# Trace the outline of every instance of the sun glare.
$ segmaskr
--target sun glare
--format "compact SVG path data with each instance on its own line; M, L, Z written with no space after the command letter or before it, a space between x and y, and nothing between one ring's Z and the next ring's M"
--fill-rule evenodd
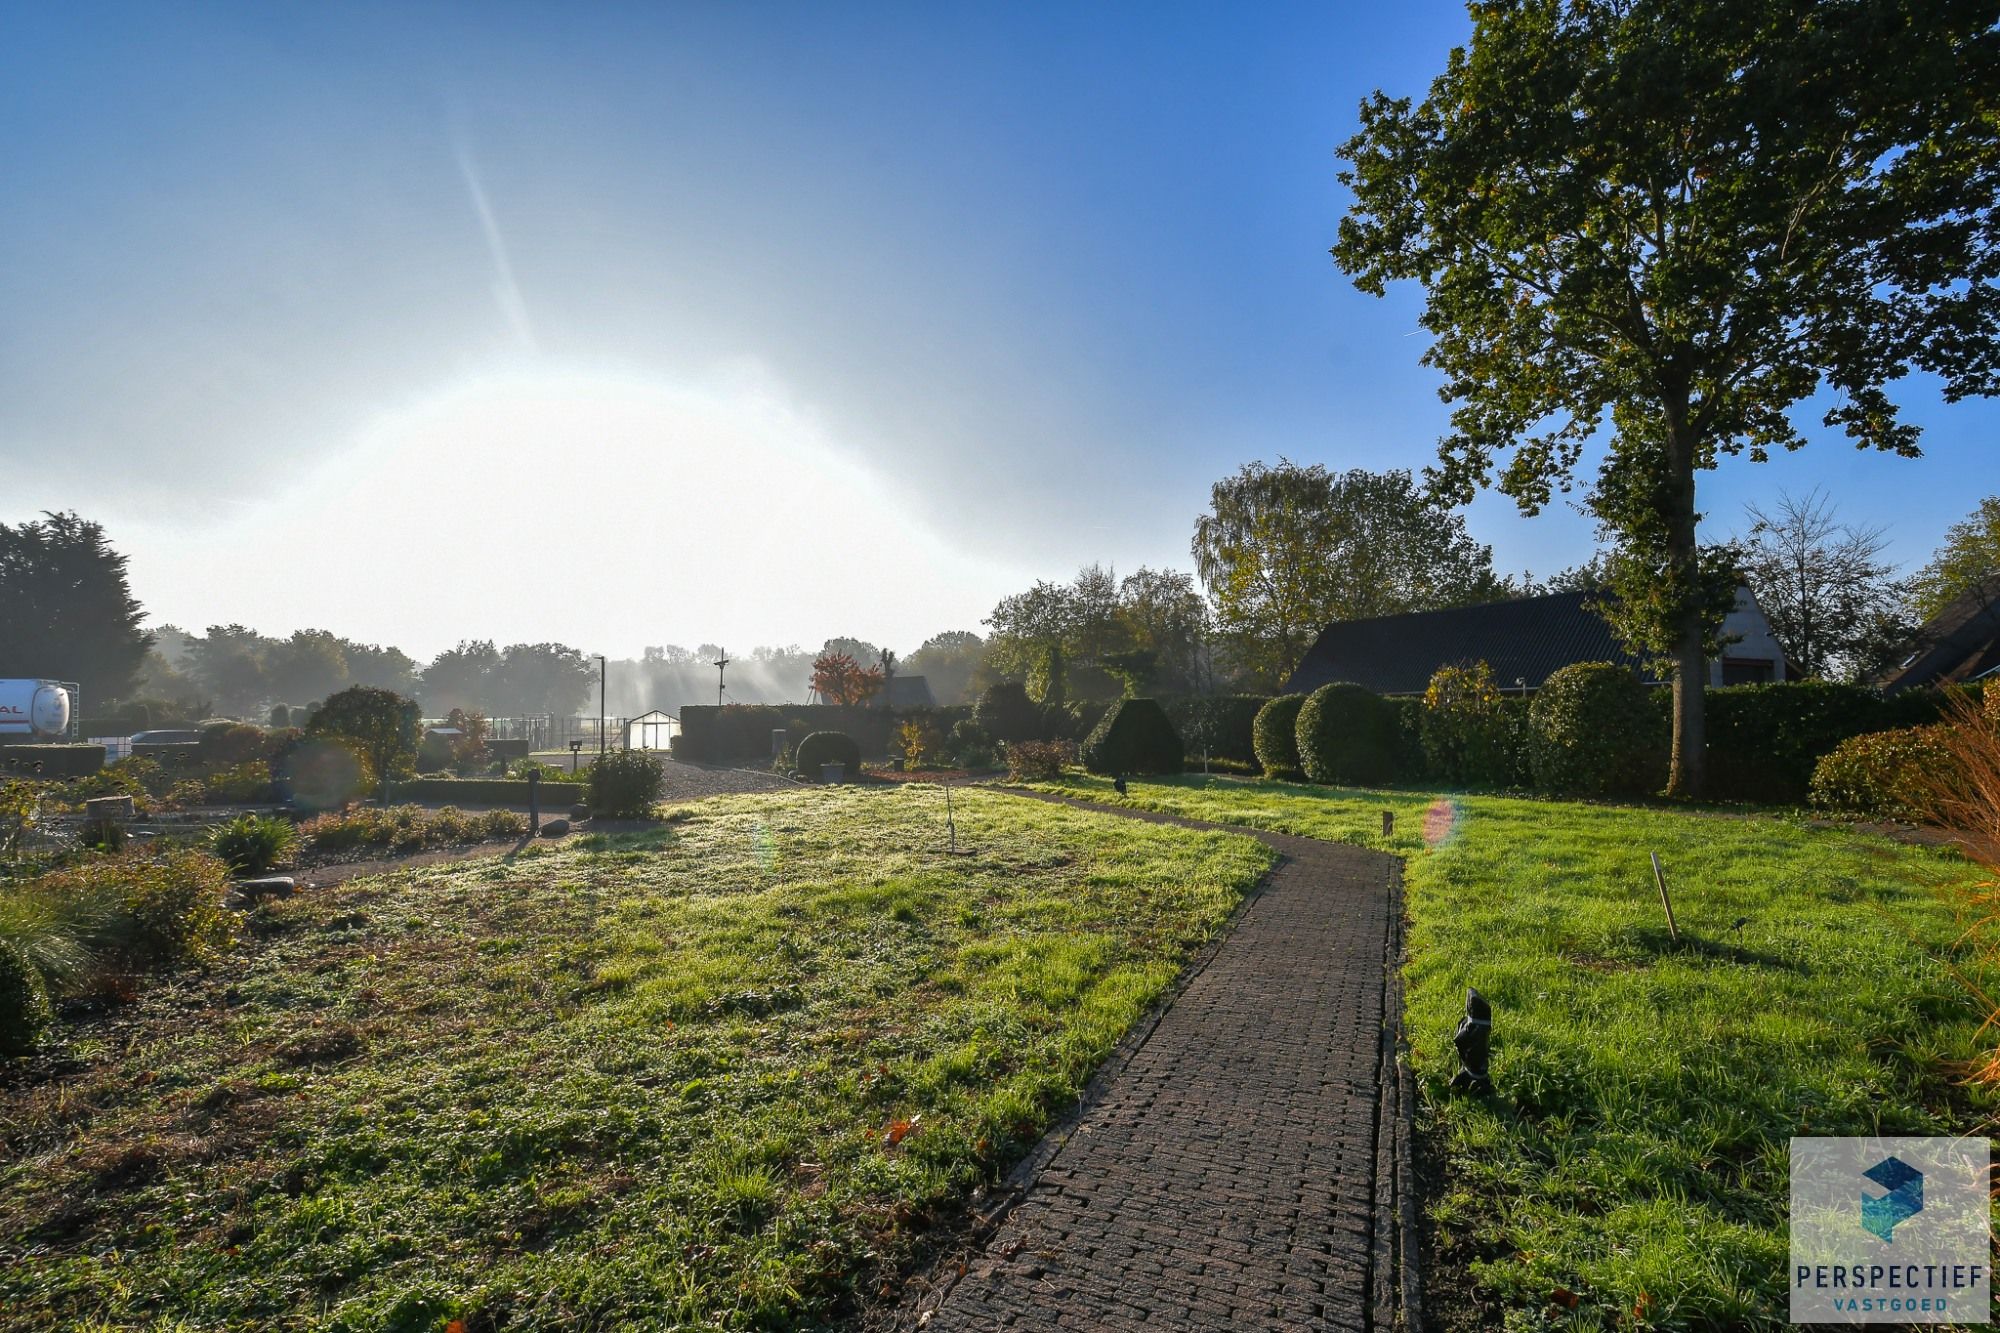
M197 622L215 604L256 625L340 624L423 653L450 645L459 624L530 640L593 641L592 626L626 625L633 640L602 647L634 656L645 642L710 640L746 647L775 624L803 642L860 628L896 642L919 642L940 607L960 607L969 627L1020 575L962 555L922 524L911 504L756 366L739 366L700 386L674 386L600 372L522 374L468 381L384 417L257 510L225 515L199 534L147 533L147 581L182 592L159 600L162 619ZM450 621L423 610L450 607Z

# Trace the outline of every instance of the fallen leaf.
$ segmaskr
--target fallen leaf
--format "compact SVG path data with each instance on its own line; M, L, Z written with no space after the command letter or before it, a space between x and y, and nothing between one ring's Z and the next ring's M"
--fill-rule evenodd
M1579 1302L1579 1297L1575 1292L1563 1287L1556 1287L1552 1293L1552 1299L1566 1309L1574 1309Z

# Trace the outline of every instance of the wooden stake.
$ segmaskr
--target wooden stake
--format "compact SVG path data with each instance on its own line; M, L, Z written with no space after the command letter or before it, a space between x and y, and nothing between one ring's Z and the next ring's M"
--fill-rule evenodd
M1652 867L1654 872L1667 922L1671 941L1678 944L1678 934L1668 888L1659 856L1656 851L1650 854Z

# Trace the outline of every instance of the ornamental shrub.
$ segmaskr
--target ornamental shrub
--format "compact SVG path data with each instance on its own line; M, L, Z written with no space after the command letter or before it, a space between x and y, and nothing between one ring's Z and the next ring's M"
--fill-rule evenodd
M210 850L234 871L249 874L263 873L278 864L291 849L295 841L295 831L291 823L283 819L245 813L216 828L210 835Z
M993 766L995 757L995 741L968 716L954 724L945 743L944 752L947 761L959 767L969 769L987 768Z
M590 766L588 786L588 804L595 814L619 818L641 818L650 814L664 791L664 774L652 753L642 750L616 750L604 754Z
M1048 781L1060 778L1064 768L1077 761L1077 746L1073 741L1023 741L1008 743L1003 746L1008 776L1011 781Z
M202 730L196 757L202 764L225 768L232 768L267 757L267 739L265 730L249 724L229 722L207 726Z
M1256 712L1253 727L1253 743L1254 757L1267 777L1294 780L1302 777L1296 735L1298 716L1306 698L1300 694L1287 694L1272 698Z
M820 731L812 733L799 742L795 755L796 770L809 781L820 782L822 765L837 764L843 765L843 781L851 781L858 777L861 769L861 755L857 743L845 733L836 731Z
M1442 666L1432 676L1422 700L1419 727L1421 749L1428 775L1449 783L1468 786L1503 786L1513 774L1513 742L1503 698L1487 661Z
M1043 708L1028 697L1025 686L1017 682L1003 681L990 686L983 692L975 706L973 719L985 733L1000 743L1042 739L1046 722Z
M1150 698L1123 698L1112 705L1083 744L1081 754L1084 765L1091 772L1103 774L1168 774L1181 772L1184 766L1184 746L1161 704Z
M0 1056L14 1056L28 1053L54 1018L42 975L22 951L6 940L0 938Z
M1631 669L1603 661L1568 665L1551 675L1534 697L1529 712L1529 761L1535 785L1544 792L1585 796L1636 795L1657 789L1663 782L1664 739L1660 716L1641 683Z
M1820 809L1923 822L1935 816L1941 775L1947 775L1955 765L1947 723L1863 734L1843 741L1817 763L1810 784L1810 801Z
M1386 781L1392 774L1395 744L1395 710L1384 699L1356 683L1336 682L1314 690L1300 707L1295 731L1300 765L1309 781L1337 785L1362 785Z

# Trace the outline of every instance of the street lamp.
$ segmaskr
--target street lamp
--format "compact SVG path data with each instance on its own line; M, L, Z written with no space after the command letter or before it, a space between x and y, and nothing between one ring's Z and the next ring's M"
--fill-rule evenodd
M606 725L606 659L604 655L597 655L600 666L600 703L598 737L599 741L600 759L604 755L606 747L605 729Z

